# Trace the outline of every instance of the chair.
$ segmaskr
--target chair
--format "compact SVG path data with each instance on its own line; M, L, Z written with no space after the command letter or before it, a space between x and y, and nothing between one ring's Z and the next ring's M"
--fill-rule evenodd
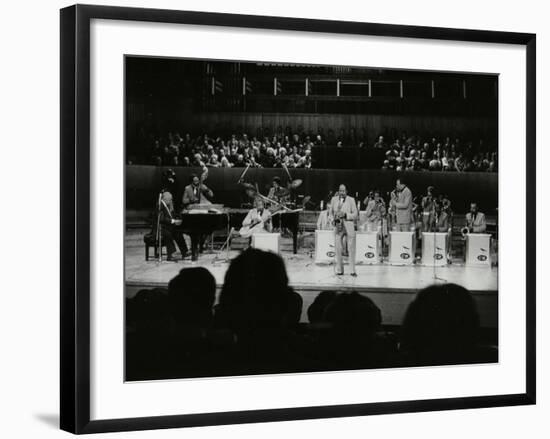
M148 261L149 259L149 251L150 247L154 247L154 256L156 260L159 257L158 252L158 243L156 239L156 237L154 233L149 233L145 235L144 235L143 239L145 244L145 260ZM161 241L161 258L164 253L163 253L162 249L167 247Z

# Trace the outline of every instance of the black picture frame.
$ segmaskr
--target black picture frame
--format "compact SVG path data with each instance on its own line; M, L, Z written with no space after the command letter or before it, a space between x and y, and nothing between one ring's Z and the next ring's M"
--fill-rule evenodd
M76 434L258 422L266 422L336 417L534 404L536 400L535 304L536 290L536 175L535 171L536 111L536 34L352 22L167 10L81 5L74 5L61 10L60 28L61 134L61 231L61 275L60 424L62 429ZM91 19L121 20L300 31L477 42L522 45L526 47L526 176L526 244L526 393L488 396L307 407L216 413L189 414L122 419L90 420L90 142L90 23Z

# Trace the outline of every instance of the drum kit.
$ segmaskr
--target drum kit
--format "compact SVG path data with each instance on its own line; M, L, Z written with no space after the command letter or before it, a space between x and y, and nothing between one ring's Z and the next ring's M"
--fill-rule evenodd
M263 199L266 204L277 209L282 209L288 211L292 211L303 210L311 200L311 195L304 196L302 195L294 196L293 192L297 190L303 183L303 179L293 179L287 167L283 166L289 178L289 182L287 183L287 187L282 187L277 188L272 198L262 195L260 191L257 183L253 184L244 181L244 177L250 167L248 165L239 178L237 183L242 186L247 197L252 200L257 197Z
M289 183L287 188L280 187L275 194L275 198L270 198L262 194L259 190L258 185L246 182L242 182L240 183L244 190L246 195L251 199L258 197L264 200L267 204L287 210L296 210L299 204L302 210L311 201L311 196L298 196L296 197L299 202L292 200L291 195L292 195L291 191L300 187L303 181L300 179L295 179Z

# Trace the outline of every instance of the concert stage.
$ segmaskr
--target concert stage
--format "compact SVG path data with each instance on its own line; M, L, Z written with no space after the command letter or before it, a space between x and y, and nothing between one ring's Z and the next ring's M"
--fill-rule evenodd
M417 265L411 266L392 266L387 264L371 265L357 265L357 277L350 276L349 272L341 276L337 276L333 265L316 265L310 248L300 248L295 256L290 250L281 253L285 262L291 286L301 295L304 301L302 320L307 321L307 309L319 292L324 290L347 291L354 290L369 296L382 310L383 325L400 325L407 307L414 298L417 291L434 283L455 283L463 286L472 292L477 302L482 326L489 328L496 328L498 324L498 272L497 268L479 267L466 267L462 264L454 264L436 268ZM170 279L177 275L182 268L200 266L207 268L214 275L218 288L223 285L224 276L229 264L226 260L227 252L205 251L196 263L188 259L171 262L159 262L153 259L146 262L144 256L143 231L134 230L127 233L125 247L125 269L126 297L131 297L141 289L159 287L166 287ZM240 250L233 250L229 253L230 258L235 257Z

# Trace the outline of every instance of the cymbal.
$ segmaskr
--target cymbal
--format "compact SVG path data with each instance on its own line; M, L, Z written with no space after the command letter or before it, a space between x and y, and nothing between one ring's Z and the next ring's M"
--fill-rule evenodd
M305 196L302 201L302 206L304 206L304 207L310 202L311 198L311 196L307 195L309 196Z
M295 189L299 187L303 182L303 180L299 179L295 179L290 183L290 187L293 189Z

